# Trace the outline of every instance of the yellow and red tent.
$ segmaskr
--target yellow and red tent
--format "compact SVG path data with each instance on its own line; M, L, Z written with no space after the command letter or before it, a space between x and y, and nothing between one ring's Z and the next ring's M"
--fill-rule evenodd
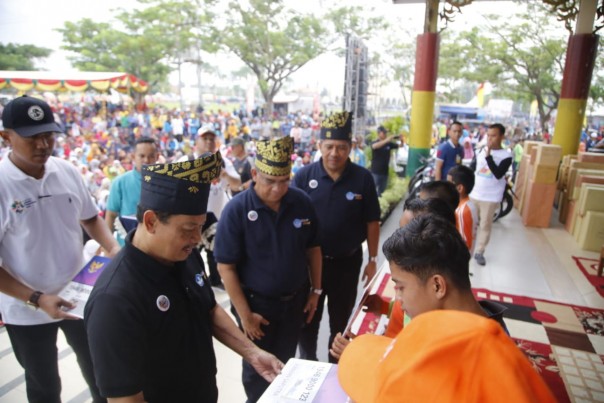
M124 93L128 93L132 90L141 94L148 92L148 83L131 74L118 72L61 72L35 71L0 71L0 89L7 88L14 88L21 92L33 90L44 91L82 91L93 90L105 92L112 88L117 91Z

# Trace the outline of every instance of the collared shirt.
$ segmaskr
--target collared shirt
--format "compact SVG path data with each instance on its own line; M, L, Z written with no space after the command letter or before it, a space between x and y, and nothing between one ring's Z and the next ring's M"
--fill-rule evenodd
M115 178L112 182L107 203L106 209L116 213L120 216L135 216L137 211L137 206L140 200L142 184L142 178L140 172L134 169ZM124 239L118 231L117 238L120 245L124 246ZM114 228L110 229L113 233Z
M367 239L367 223L380 220L380 209L375 185L372 175L368 170L350 162L349 161L341 176L335 182L324 169L322 159L301 169L294 178L292 186L301 189L310 196L319 216L321 246L323 255L335 257L342 257L347 256L361 245Z
M456 147L450 139L442 144L438 147L437 156L436 158L443 161L441 176L442 180L446 180L447 174L450 169L457 165L461 164L464 154L463 146L459 143Z
M388 175L388 172L391 155L391 151L398 148L397 144L393 142L390 142L379 148L372 150L371 172L378 175ZM381 141L382 140L377 140L372 143L372 145Z
M51 156L45 164L45 172L40 180L23 173L8 157L0 161L0 264L12 277L34 289L49 294L55 294L62 290L83 267L83 246L81 220L93 218L98 214L98 210L77 169L67 161ZM56 322L41 310L32 310L21 301L0 292L0 310L4 322L16 325L33 325Z
M297 291L308 282L308 270L309 262L306 254L308 249L318 246L318 222L316 213L309 197L300 190L290 188L281 200L279 211L275 212L263 203L255 191L255 183L231 200L224 210L215 236L214 255L217 262L225 264L235 264L242 285L259 293L270 296L280 296Z
M102 395L106 397L128 396L143 391L145 401L178 402L217 402L216 374L216 361L212 341L212 323L211 312L216 304L211 287L203 269L201 258L196 250L184 261L171 266L165 266L131 244L134 231L127 236L125 246L108 265L97 281L85 309L84 315L97 384Z
M109 196L107 203L107 210L117 213L120 216L128 216L136 214L137 205L140 199L142 183L141 173L134 169L115 178L111 185Z

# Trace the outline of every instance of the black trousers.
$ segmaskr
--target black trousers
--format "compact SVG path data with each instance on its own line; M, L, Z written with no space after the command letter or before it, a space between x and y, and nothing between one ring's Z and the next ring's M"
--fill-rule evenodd
M353 309L357 294L358 281L363 258L362 248L358 248L356 252L349 257L332 259L323 257L322 280L323 293L319 299L317 310L310 324L304 326L299 342L300 358L317 361L317 338L326 298L329 317L330 334L328 348L328 351L337 333L344 331ZM334 363L338 361L328 353L329 362Z
M296 355L296 349L301 328L306 316L303 311L308 295L307 288L303 287L291 300L286 302L260 296L249 291L244 291L249 305L252 312L262 315L270 323L261 327L265 335L259 340L253 341L257 346L273 354L280 360L285 363ZM259 399L270 384L260 375L256 371L250 364L243 360L242 371L242 380L247 398L247 402L254 403ZM231 310L235 316L241 328L241 320L233 306Z
M208 265L210 282L212 286L218 286L222 285L221 277L217 268L217 263L214 257L213 251L204 248L206 252L207 261Z
M23 326L5 324L17 360L25 371L26 389L29 402L52 403L61 401L61 382L58 366L57 337L59 328L64 332L67 341L75 353L84 378L88 385L94 402L107 402L100 395L95 381L89 348L83 320L64 320L62 321L48 324Z

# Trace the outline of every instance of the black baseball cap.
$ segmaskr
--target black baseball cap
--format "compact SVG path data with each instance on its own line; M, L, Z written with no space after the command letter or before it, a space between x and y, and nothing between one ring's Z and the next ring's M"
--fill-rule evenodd
M31 137L41 133L54 132L62 132L61 128L55 121L51 108L45 101L26 95L16 98L9 102L4 108L2 115L2 121L4 129L12 129L18 134L23 137Z

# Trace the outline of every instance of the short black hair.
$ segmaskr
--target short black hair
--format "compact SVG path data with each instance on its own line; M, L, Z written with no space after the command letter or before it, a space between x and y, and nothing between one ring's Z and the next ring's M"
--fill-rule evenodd
M441 180L439 181L435 181L423 183L420 188L420 194L423 193L428 197L425 198L435 198L443 200L454 210L457 208L460 199L459 194L454 184L445 180Z
M451 128L454 125L459 125L463 130L463 124L460 122L456 120L454 120L450 125L449 127Z
M460 234L453 224L437 216L430 214L423 214L411 220L407 225L396 230L384 243L382 249L385 256L388 261L397 265L403 270L415 275L424 283L433 275L440 274L452 283L456 288L466 291L472 289L469 277L469 267L470 253Z
M157 148L157 144L154 138L147 136L140 136L135 142L135 147L139 144L152 144L156 146Z
M473 171L469 167L462 165L457 165L450 169L447 174L451 176L453 182L456 186L461 184L464 188L467 195L472 191L475 183L475 175Z
M404 210L412 212L414 217L417 217L422 214L432 214L437 216L444 220L449 222L454 225L456 224L455 214L453 209L443 200L436 198L432 198L424 200L417 198L405 201Z
M136 218L138 223L142 223L143 222L143 218L145 211L150 210L154 211L154 212L158 218L158 219L161 223L166 224L171 216L174 214L170 213L157 211L147 207L140 204L138 204L137 207Z
M489 126L487 127L490 129L498 129L500 135L504 135L505 133L505 128L502 124L498 123L496 123Z

